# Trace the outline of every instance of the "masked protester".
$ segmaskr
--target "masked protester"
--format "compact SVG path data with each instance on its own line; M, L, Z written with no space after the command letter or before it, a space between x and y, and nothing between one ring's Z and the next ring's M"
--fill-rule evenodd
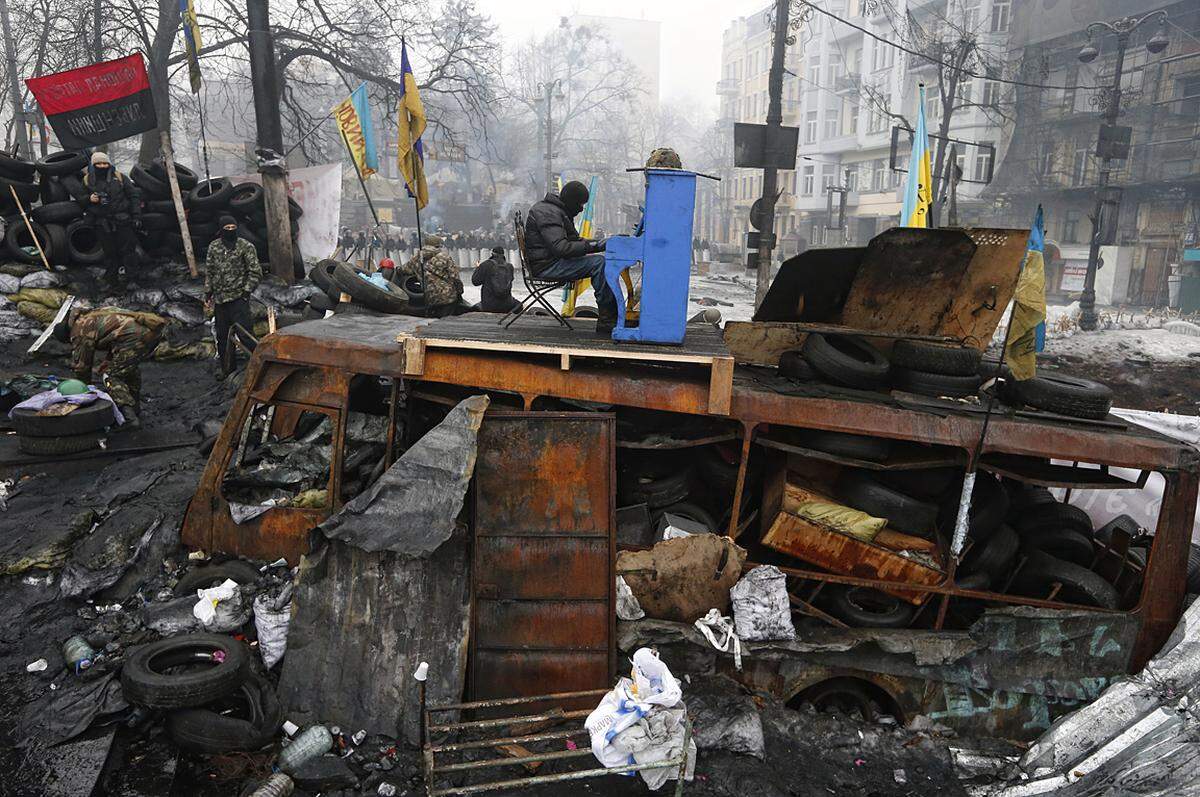
M232 215L221 215L219 237L210 243L206 259L207 263L205 279L206 295L213 305L216 341L222 375L227 375L233 371L236 364L236 348L230 339L231 329L251 349L255 342L247 336L252 326L249 302L249 295L261 281L263 276L256 249L247 241L238 237L238 223ZM247 332L246 335L234 329L235 323Z
M599 314L599 326L610 326L616 319L616 301L604 278L604 242L584 239L577 232L573 220L584 208L589 198L588 188L578 181L567 182L558 194L551 192L529 209L525 227L525 252L530 270L539 279L572 281L590 277L597 301Z
M457 311L463 291L457 264L443 248L443 239L437 235L425 235L421 250L394 273L393 280L399 281L412 277L425 280L424 295L428 315L438 317L449 315Z
M104 251L106 271L105 278L110 288L123 289L127 274L136 269L138 245L136 230L141 224L141 192L132 181L113 167L108 155L103 152L94 152L83 180L76 185L74 197L84 210L85 216L96 229Z
M512 294L514 271L513 266L506 261L504 248L496 247L491 250L491 256L479 263L472 275L472 284L481 287L481 308L483 312L498 313L509 313L519 304Z
M54 327L53 337L72 346L71 367L76 377L82 381L104 387L126 418L121 430L136 429L139 425L141 383L140 363L151 355L161 338L166 321L158 315L108 306L92 310L83 306L71 308L66 318Z

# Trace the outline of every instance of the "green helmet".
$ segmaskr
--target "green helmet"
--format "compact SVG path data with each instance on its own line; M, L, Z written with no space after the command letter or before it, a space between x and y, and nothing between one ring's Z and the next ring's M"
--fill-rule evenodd
M63 395L75 395L83 393L87 391L87 385L79 379L65 379L58 386L58 392Z

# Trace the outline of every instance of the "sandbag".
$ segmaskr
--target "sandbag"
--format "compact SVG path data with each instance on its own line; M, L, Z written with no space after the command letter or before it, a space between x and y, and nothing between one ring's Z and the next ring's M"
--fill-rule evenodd
M748 571L730 591L736 633L742 641L790 640L795 638L796 634L791 615L790 603L784 574L774 565L761 565Z
M34 302L56 310L60 308L69 295L66 291L51 287L39 287L23 286L20 291L8 296L9 300L18 304L23 301Z
M730 607L729 589L739 580L747 552L727 537L709 533L662 541L647 551L623 551L618 554L617 571L626 581L647 617L690 623L703 616L714 607L726 615Z
M20 315L38 322L43 325L48 325L54 321L57 311L44 305L31 301L21 301L17 303L17 311Z
M60 284L60 278L55 274L45 270L39 270L26 275L20 278L20 285L22 289L42 289L54 287Z
M264 592L256 597L253 603L253 616L259 644L259 650L265 666L269 669L282 659L286 651L288 630L291 618L291 600L293 592L293 583L287 583L276 597Z

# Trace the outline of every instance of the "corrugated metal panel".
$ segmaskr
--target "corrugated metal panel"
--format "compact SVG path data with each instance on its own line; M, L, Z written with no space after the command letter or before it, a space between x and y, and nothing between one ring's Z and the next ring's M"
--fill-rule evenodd
M607 687L615 664L614 629L614 512L613 501L615 418L608 413L489 413L480 430L476 475L470 694L472 701Z

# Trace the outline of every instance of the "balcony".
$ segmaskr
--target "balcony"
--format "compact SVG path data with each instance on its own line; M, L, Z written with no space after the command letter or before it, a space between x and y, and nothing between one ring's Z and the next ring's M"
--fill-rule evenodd
M832 87L835 93L842 94L854 94L861 93L862 85L862 80L861 75L855 74L841 74L836 77Z
M739 94L740 88L740 83L737 79L729 78L725 78L718 81L716 85L716 93L720 96L735 96Z

